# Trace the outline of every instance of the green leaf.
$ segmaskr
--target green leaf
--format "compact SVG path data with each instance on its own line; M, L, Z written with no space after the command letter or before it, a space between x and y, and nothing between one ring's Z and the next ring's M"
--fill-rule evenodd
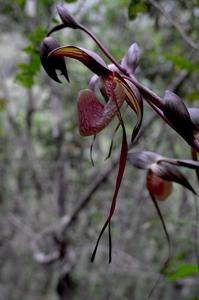
M137 16L138 13L142 13L146 11L146 6L143 1L139 0L131 0L131 1L128 8L128 16L130 20L134 20Z
M37 73L40 69L40 59L38 54L36 53L34 53L31 58L29 63L21 63L17 65L19 69L19 71L17 75L16 76L16 81L24 87L27 88L31 88L34 83L34 78Z
M44 27L43 26L39 26L28 36L30 37L28 37L30 41L34 44L40 44L40 43L44 38L46 34L46 31Z
M23 50L29 57L29 63L21 63L17 65L19 69L19 71L16 76L16 81L24 87L27 88L31 88L34 83L34 78L37 73L40 69L40 62L39 53L37 49L38 46L43 38L45 37L46 31L42 26L38 26L28 37L28 38L30 42Z
M194 71L195 67L193 63L188 60L188 59L183 56L178 55L166 54L165 57L167 59L171 62L172 62L173 66L177 67L181 69L183 69L191 73L192 72Z
M21 6L25 5L26 1L27 0L15 0L16 4L21 5Z
M23 47L23 52L27 53L28 54L36 53L35 52L35 48L33 44L29 44L29 45L24 48Z
M2 98L0 98L0 111L6 110L5 109L8 101L6 99Z
M166 278L170 281L175 281L179 279L187 277L192 276L197 273L199 272L199 267L195 265L189 264L182 264L177 266L172 270L167 270L166 273Z
M127 0L119 0L119 4L123 7L126 7L129 1Z
M20 74L19 72L16 76L16 81L21 85L26 88L31 88L33 86L34 80L33 82L33 77L28 74L29 73L22 72Z
M190 101L192 101L199 100L199 91L194 91L186 95L186 99Z
M76 2L76 0L63 0L67 3L71 3Z

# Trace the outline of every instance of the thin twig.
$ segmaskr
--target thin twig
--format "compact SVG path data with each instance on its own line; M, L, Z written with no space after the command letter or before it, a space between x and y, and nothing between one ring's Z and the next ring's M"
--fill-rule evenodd
M148 0L154 7L162 13L162 14L172 25L179 33L183 39L189 46L195 50L199 50L199 45L192 40L185 32L182 28L179 23L174 20L162 7L157 1L153 0Z

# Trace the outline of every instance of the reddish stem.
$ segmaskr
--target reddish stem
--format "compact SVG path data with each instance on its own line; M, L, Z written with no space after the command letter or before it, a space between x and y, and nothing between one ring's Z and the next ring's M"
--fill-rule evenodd
M117 67L123 74L128 75L129 75L125 68L122 67L115 59L108 50L99 40L94 34L81 24L80 25L80 29L81 29L91 37L96 43L102 51L110 60L113 64L117 66Z

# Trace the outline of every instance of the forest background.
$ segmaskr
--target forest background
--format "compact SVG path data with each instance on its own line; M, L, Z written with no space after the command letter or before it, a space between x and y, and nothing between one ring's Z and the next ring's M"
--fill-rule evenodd
M107 257L108 247L108 235L104 234L94 264L89 261L97 237L109 209L114 187L117 169L116 162L119 156L121 137L119 133L115 137L112 155L109 160L104 160L109 150L115 123L101 133L95 142L93 150L95 165L91 164L89 152L92 138L80 136L78 129L76 102L78 91L87 87L91 72L78 62L67 60L70 77L70 85L63 80L63 84L58 84L49 79L41 67L39 56L39 45L49 29L60 21L55 8L59 1L45 0L0 0L0 150L0 300L36 300L74 299L117 300L145 300L159 276L161 266L168 253L168 245L158 217L155 211L146 189L145 172L134 168L128 163L118 198L117 210L112 222L113 244L113 261L109 266ZM106 46L117 60L120 60L132 43L136 42L141 50L140 62L135 77L162 97L166 89L170 89L179 95L189 107L199 107L199 87L198 74L199 68L198 43L199 37L199 0L158 1L152 0L84 0L72 1L62 1L74 17L93 31ZM197 257L198 239L197 208L192 194L175 183L173 192L169 199L160 205L172 241L173 255L168 272L161 279L153 294L152 299L162 299L199 300ZM154 113L146 103L144 109L144 120L139 138L132 149L136 151L144 150L157 152L168 157L190 158L190 149L184 141ZM54 34L61 44L76 45L98 51L96 45L81 32L68 29L63 32ZM126 129L129 136L132 130L132 113L125 114ZM198 191L196 179L192 171L183 171Z

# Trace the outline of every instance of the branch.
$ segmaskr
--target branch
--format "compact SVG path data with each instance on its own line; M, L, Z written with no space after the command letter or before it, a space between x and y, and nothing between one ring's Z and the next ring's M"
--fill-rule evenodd
M177 22L171 17L170 16L162 7L159 3L154 0L148 0L152 5L153 6L162 13L162 14L172 25L179 33L183 39L189 46L195 50L199 50L199 44L196 43L188 36L187 35L178 22Z
M38 242L48 235L59 236L59 238L63 239L63 236L68 228L69 228L76 219L81 211L89 202L94 193L96 192L107 179L112 171L117 165L117 160L116 158L113 162L105 172L100 175L94 183L89 189L87 193L80 199L79 203L74 210L71 216L70 217L66 215L60 219L60 221L56 224L51 225L45 228L43 231L36 235L32 242L32 248L34 255L35 260L40 263L44 264L48 264L58 260L60 259L59 251L56 251L48 255L45 254L39 250Z

